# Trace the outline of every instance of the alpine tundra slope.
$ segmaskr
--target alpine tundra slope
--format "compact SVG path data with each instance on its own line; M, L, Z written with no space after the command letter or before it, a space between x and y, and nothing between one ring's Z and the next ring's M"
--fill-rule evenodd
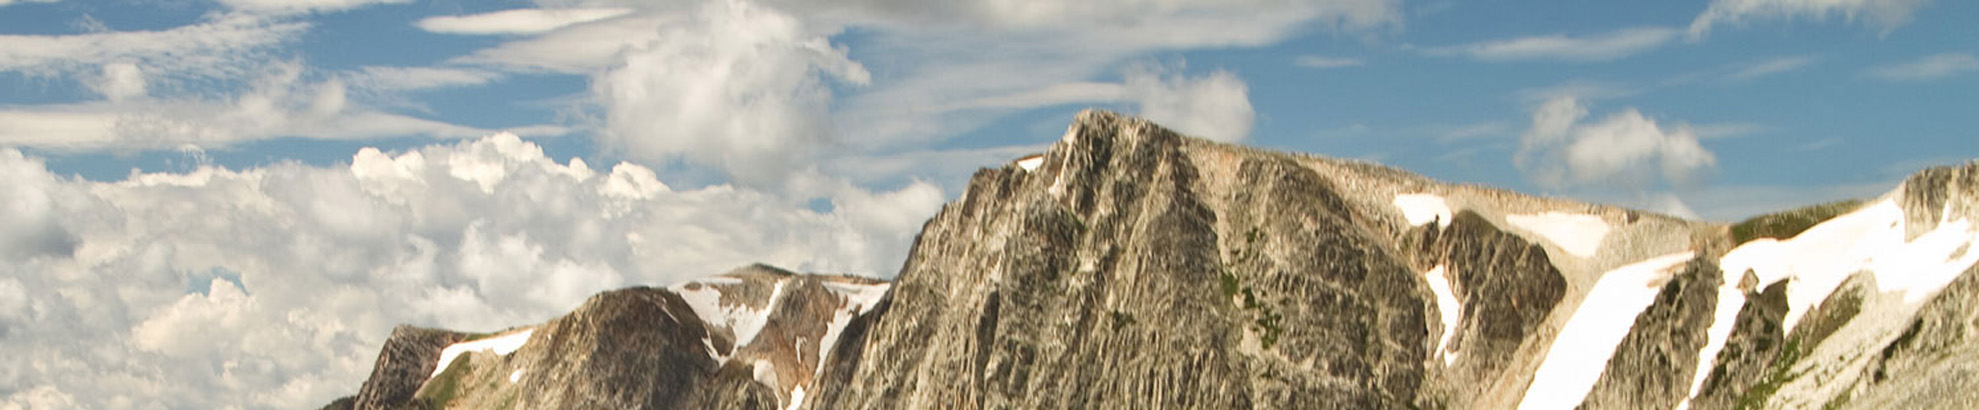
M967 191L928 222L892 284L861 277L796 274L761 265L663 288L642 287L602 293L563 318L481 335L401 326L384 346L370 380L331 408L548 408L760 409L1089 408L1697 409L1975 408L1979 390L1971 388L1979 352L1979 279L1974 275L1979 163L1923 170L1880 198L1792 210L1727 225L1434 180L1370 163L1260 150L1181 136L1140 119L1090 110L1049 151L975 174Z

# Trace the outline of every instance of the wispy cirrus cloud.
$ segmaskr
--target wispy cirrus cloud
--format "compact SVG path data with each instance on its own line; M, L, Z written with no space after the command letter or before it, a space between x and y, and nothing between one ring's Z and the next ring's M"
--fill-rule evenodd
M1815 56L1788 56L1768 59L1742 66L1727 77L1732 80L1748 80L1801 69L1817 61Z
M30 106L0 109L0 118L11 126L0 128L0 145L28 146L62 152L103 151L128 152L196 147L222 147L248 141L284 137L344 140L359 140L398 136L422 136L454 139L475 137L495 131L381 111L349 99L349 85L339 78L311 80L305 76L308 68L296 61L272 63L254 76L247 89L221 100L184 97L132 99L143 92L142 85L109 85L105 101ZM537 136L564 134L567 130L555 125L533 125L516 127L516 131ZM114 83L138 80L105 80Z
M1797 18L1808 18L1818 20L1839 16L1848 21L1862 21L1887 32L1908 22L1915 12L1929 4L1932 0L1715 0L1688 26L1687 35L1692 39L1698 39L1709 34L1715 27L1728 24L1740 24L1752 20L1781 20Z
M10 71L49 76L93 71L106 64L134 64L152 75L220 78L238 76L257 62L267 58L270 50L294 40L311 26L307 23L272 19L246 14L228 13L214 15L198 23L161 30L96 32L70 35L0 35L0 72Z
M1491 62L1543 60L1578 62L1599 62L1617 60L1660 48L1674 41L1682 33L1678 29L1662 27L1637 27L1618 30L1594 36L1575 37L1562 34L1523 37L1462 45L1430 48L1425 50L1429 55L1446 56L1459 56Z
M366 66L341 76L342 80L352 88L380 91L412 91L483 85L500 79L504 75L494 71L470 68L431 67Z
M217 0L218 3L231 9L253 13L290 14L343 11L383 4L400 4L413 2L410 0Z
M1941 79L1979 71L1979 57L1971 53L1947 52L1924 57L1910 61L1879 66L1864 71L1864 75L1873 78L1891 81L1927 81Z
M572 8L568 9L514 9L472 15L431 17L420 20L416 24L419 28L434 33L472 35L503 35L538 34L573 25L621 16L635 11L627 8Z
M1320 69L1340 68L1361 66L1367 63L1363 60L1358 58L1330 57L1314 55L1302 55L1293 59L1293 64L1298 67Z
M59 0L0 0L0 7L4 7L17 4L40 3L52 3Z

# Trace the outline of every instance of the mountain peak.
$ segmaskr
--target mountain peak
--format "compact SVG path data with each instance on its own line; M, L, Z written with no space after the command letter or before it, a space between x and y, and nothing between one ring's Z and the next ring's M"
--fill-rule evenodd
M507 354L492 350L466 354L432 380L394 378L403 371L380 372L366 385L418 386L414 400L455 409L513 402L528 408L1421 408L1675 408L1940 407L1976 399L1971 389L1951 389L1975 361L1943 358L1979 358L1979 282L1975 201L1979 164L1921 171L1885 198L1786 211L1729 226L1477 186L1445 183L1375 164L1261 150L1186 137L1139 118L1089 109L1046 152L975 174L965 192L926 223L896 281L802 274L758 264L663 289L637 288L603 294L568 316L532 328L527 344ZM417 368L425 350L446 347L427 342L388 344L379 368Z

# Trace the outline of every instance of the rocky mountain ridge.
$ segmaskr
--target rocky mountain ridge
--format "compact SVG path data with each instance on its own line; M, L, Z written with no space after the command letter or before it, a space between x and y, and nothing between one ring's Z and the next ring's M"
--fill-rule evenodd
M1083 114L1046 153L976 173L967 191L928 222L894 283L840 276L798 275L761 265L664 289L635 288L603 293L565 317L486 336L401 327L385 345L370 381L335 408L1451 408L1970 408L1979 394L1968 389L1979 326L1973 244L1979 164L1918 172L1889 195L1863 202L1801 209L1730 226L1434 180L1379 165L1231 146L1182 136L1143 120L1093 110Z

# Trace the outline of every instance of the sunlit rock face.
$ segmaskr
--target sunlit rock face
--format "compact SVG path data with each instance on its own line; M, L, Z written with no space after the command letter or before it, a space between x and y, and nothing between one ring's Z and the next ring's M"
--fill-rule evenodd
M1259 150L1190 138L1137 118L1096 111L1083 113L1047 152L976 173L966 192L927 223L894 281L794 273L759 264L689 283L603 292L565 317L481 335L402 328L382 350L377 370L357 397L330 404L336 408L626 408L693 409L1147 408L1640 409L1961 407L1979 394L1964 386L1979 355L1979 282L1973 271L1979 165L1925 170L1881 199L1791 211L1731 226L1428 179L1375 164Z

